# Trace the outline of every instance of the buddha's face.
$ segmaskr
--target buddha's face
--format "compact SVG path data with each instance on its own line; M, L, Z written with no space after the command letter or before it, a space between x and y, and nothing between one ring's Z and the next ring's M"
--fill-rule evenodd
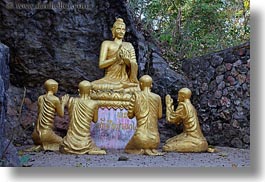
M116 25L114 31L115 38L122 39L123 39L126 31L125 28L125 24L120 23Z

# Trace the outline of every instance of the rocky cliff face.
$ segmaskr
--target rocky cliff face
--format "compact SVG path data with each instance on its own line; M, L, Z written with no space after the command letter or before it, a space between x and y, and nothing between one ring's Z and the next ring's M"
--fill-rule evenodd
M19 161L17 156L17 152L13 145L7 137L5 131L5 127L7 122L6 118L7 104L7 90L9 86L9 65L8 67L9 59L9 48L3 44L1 42L0 45L0 166L20 166Z
M4 149L3 140L5 136L4 131L5 125L7 100L6 96L6 92L8 88L9 82L9 69L8 65L9 55L9 48L4 45L0 43L0 154L2 154Z
M108 39L112 39L110 28L117 17L122 17L127 25L126 41L132 42L135 47L137 54L138 62L140 66L139 72L140 74L145 72L150 73L151 67L150 59L158 60L158 64L162 64L159 56L155 51L148 48L143 36L137 32L129 15L125 0L116 1L112 0L101 1L91 0L85 0L81 1L64 1L65 4L82 5L87 5L83 8L61 9L63 8L45 10L33 9L11 9L1 8L1 16L3 20L0 24L1 31L0 32L1 41L11 48L11 73L10 75L12 84L19 87L24 87L33 88L40 87L49 78L53 78L59 82L61 91L71 93L77 93L77 86L79 82L85 79L91 81L101 78L104 74L104 71L98 68L98 57L102 41ZM50 2L56 3L56 0Z

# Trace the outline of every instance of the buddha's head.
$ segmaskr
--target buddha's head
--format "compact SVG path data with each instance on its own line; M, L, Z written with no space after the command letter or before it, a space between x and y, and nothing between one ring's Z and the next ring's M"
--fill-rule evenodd
M111 28L113 38L123 39L126 31L126 26L122 18L117 18L114 24L113 25L112 30Z

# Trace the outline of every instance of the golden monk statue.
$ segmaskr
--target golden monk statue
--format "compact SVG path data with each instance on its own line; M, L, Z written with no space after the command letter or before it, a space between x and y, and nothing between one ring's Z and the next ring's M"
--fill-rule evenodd
M187 88L181 88L178 93L178 106L175 112L174 110L173 101L169 94L166 97L166 118L169 123L173 123L177 125L183 122L183 133L168 139L163 147L163 151L170 152L203 152L208 150L208 144L206 140L201 131L196 111L190 100L192 92Z
M136 154L159 155L164 155L156 150L160 143L160 139L158 129L158 119L162 117L162 109L161 100L160 96L151 92L152 83L152 79L149 75L145 75L140 78L140 84L141 92L135 92L132 96L128 111L128 118L132 118L136 115L137 124L137 128L135 133L125 148L125 153Z
M136 59L135 52L134 48L131 43L127 42L122 42L124 37L126 29L123 19L118 18L114 24L112 30L112 34L114 39L113 41L107 40L102 43L100 52L99 63L99 69L105 69L105 76L101 79L92 82L93 86L93 89L98 90L108 90L121 91L119 90L131 91L140 90L139 88L137 76L138 71L138 67Z
M62 139L61 137L55 134L53 130L54 124L54 118L56 111L60 117L64 117L64 108L67 103L69 99L69 95L67 95L67 94L63 96L61 102L59 98L54 95L58 90L58 84L55 80L51 79L50 79L46 81L44 85L47 92L46 94L39 97L38 100L38 117L32 136L35 145L39 146L40 147L45 150L59 150L59 144L61 143Z
M60 152L64 153L79 154L106 154L106 152L97 147L92 140L90 133L90 126L92 119L95 123L98 119L98 107L96 101L90 100L90 91L92 87L91 83L88 81L83 81L79 83L79 88L80 98L70 98L68 106L68 109L70 117L70 122L67 134L63 139L63 141L60 147Z

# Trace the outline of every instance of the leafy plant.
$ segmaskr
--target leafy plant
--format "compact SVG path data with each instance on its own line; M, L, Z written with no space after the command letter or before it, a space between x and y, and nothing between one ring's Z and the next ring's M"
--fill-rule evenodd
M175 62L183 59L202 55L210 52L217 51L222 49L240 44L250 40L250 0L154 0L150 1L146 0L130 0L129 5L132 11L136 23L143 32L148 32L158 43L163 51L165 56L171 61Z

